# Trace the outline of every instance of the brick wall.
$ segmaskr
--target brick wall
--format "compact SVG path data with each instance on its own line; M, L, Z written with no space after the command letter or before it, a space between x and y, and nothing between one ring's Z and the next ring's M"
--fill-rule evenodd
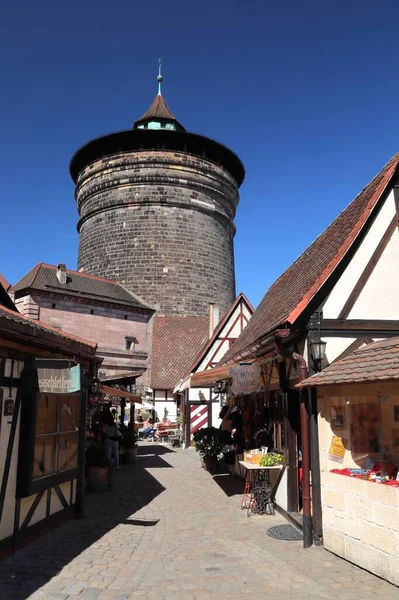
M235 285L233 239L235 232L233 221L238 200L238 189L234 178L222 167L205 159L182 152L155 150L125 153L96 161L82 171L78 179L76 195L80 219L78 226L80 237L78 265L88 273L116 279L141 297L158 310L158 314L207 315L209 302L217 302L224 313L235 299Z

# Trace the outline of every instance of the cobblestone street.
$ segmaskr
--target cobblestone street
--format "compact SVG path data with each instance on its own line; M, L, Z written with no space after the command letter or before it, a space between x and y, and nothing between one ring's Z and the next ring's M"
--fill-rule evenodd
M166 446L147 443L140 446L137 464L125 467L115 474L114 488L109 492L86 495L86 519L72 520L44 535L9 559L0 562L0 600L100 600L157 599L206 600L214 598L233 600L241 598L264 599L327 599L354 600L375 597L388 600L399 599L399 589L319 548L303 549L301 541L279 541L266 536L267 527L286 522L281 516L247 517L240 507L242 483L227 475L212 476L201 469L198 458L193 451L172 451Z

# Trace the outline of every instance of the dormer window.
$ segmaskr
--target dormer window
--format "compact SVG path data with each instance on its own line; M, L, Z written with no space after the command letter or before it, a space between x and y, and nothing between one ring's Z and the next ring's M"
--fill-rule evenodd
M67 282L67 275L66 268L65 264L61 263L60 263L57 268L56 276L60 284L65 285Z
M137 338L133 336L125 336L125 348L126 350L134 352L135 351L135 347L138 342Z

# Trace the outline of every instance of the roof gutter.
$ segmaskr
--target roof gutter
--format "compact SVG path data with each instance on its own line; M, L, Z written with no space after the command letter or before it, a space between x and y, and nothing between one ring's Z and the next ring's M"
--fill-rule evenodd
M263 337L257 342L245 351L241 352L234 356L232 360L237 363L247 360L257 358L263 354L270 346L274 345L276 341L280 341L284 339L288 338L291 333L290 329L285 328L283 329L278 329L271 333Z

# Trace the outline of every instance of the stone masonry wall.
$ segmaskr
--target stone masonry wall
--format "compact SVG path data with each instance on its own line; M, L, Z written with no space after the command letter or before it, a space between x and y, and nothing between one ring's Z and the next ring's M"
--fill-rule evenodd
M99 369L107 375L113 375L131 371L138 368L147 369L148 341L147 337L148 313L130 308L118 308L64 299L60 297L43 297L36 292L19 300L18 307L22 314L28 314L23 309L35 305L38 309L36 318L53 327L59 328L66 332L83 338L98 344L98 355L105 358ZM129 351L125 349L125 336L136 338L135 351Z
M78 226L80 237L78 265L86 272L105 277L116 279L144 299L161 314L207 315L209 301L218 303L223 314L229 308L235 297L235 286L233 240L235 229L233 221L238 200L237 185L232 176L220 166L205 159L180 152L154 150L119 154L99 160L85 168L79 176L76 191L80 220Z
M399 490L385 485L352 478L338 474L322 472L323 533L324 545L328 550L399 586Z

